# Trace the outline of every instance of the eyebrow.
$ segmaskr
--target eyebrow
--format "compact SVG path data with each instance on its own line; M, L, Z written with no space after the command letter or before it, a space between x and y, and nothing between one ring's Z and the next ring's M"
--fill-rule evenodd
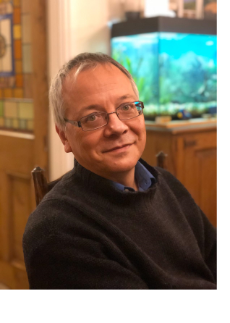
M93 105L86 106L81 109L81 113L83 112L84 114L84 112L92 110L97 109L103 110L105 108L102 105L98 104L91 104ZM122 96L118 98L117 98L116 102L121 102L123 100L127 99L131 99L135 101L137 100L135 99L134 95L127 94ZM118 106L120 105L118 104L117 104Z
M100 105L98 104L91 104L93 105L86 106L81 109L81 111L86 111L100 108L100 109L104 108Z
M117 101L120 101L126 99L131 98L136 101L139 99L135 99L134 96L135 95L126 94L128 95L124 95L120 97L119 97Z

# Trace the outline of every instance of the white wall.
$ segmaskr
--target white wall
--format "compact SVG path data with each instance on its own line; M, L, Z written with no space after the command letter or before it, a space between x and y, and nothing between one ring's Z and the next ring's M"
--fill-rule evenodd
M110 50L110 30L107 23L111 20L121 18L123 14L122 9L122 0L48 0L48 15L47 19L48 31L48 50L49 72L49 80L53 77L61 66L71 58L82 52L101 52L109 54ZM50 181L57 178L73 167L73 155L65 153L59 138L55 131L52 114L50 112L49 133L49 163Z
M69 17L70 13L70 0L48 0L47 3L48 7L47 18L48 46L48 68L49 80L56 74L58 70L70 57L70 21ZM63 148L62 144L55 130L52 114L50 110L49 117L50 115L49 126L49 173L50 181L59 177L71 168L73 157L69 154L65 154Z
M82 52L101 52L110 54L110 29L111 21L120 20L124 17L124 8L129 3L129 9L133 6L135 11L138 7L144 11L144 0L130 0L129 2L126 0L47 0L48 6L47 24L48 28L48 45L49 77L51 79L55 75L60 67L71 58ZM55 131L52 115L50 112L49 133L49 163L50 181L57 178L73 167L73 155L65 153L59 138Z

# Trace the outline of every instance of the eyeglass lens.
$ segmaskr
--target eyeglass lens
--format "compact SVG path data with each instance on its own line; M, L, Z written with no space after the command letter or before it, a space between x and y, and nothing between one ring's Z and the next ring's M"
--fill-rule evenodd
M81 126L84 131L92 130L105 126L108 122L109 114L105 112L97 112L99 113L94 113L82 118L81 121ZM122 120L126 120L134 118L139 116L142 112L142 103L140 102L135 102L131 103L127 103L117 108L116 113L119 119Z

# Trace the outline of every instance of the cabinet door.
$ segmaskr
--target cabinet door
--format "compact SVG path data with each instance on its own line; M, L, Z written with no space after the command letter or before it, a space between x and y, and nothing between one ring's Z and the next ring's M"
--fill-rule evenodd
M183 138L182 168L180 172L182 177L181 181L189 191L195 200L214 226L216 226L217 222L216 218L217 204L216 200L217 190L216 186L217 184L217 173L216 168L217 164L216 157L217 150L216 149L216 132L212 131L208 132L185 135Z

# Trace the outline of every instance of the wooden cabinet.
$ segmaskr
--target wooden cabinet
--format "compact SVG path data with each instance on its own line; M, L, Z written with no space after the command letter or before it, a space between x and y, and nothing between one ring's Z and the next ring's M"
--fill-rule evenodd
M207 121L200 120L190 121L171 122L164 125L158 125L153 122L146 122L147 136L146 149L141 157L151 165L156 165L156 154L162 150L167 154L167 169L184 184L195 200L214 226L217 224L216 216L217 206L216 198L217 194L217 163L216 159L217 149L217 143L216 120Z

